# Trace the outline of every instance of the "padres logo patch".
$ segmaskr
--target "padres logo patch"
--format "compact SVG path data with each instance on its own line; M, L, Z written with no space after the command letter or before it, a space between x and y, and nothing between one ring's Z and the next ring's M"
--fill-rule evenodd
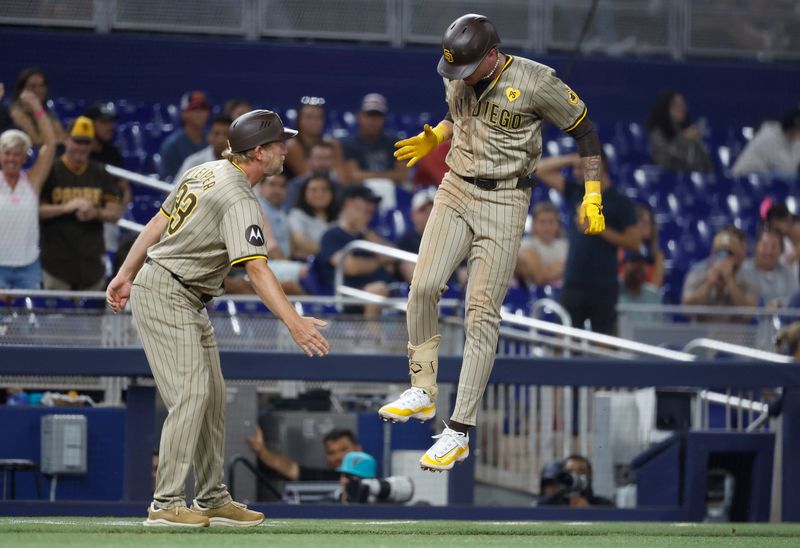
M260 226L256 225L250 225L245 231L245 237L249 244L256 246L260 246L264 245L265 241L264 237L263 232Z
M451 51L445 48L443 50L443 56L448 63L453 63L454 59Z
M573 105L577 105L578 104L580 100L576 93L572 90L569 87L565 86L566 89L568 102Z
M510 87L506 88L505 93L510 103L518 99L521 95L521 91L519 89L511 88L513 87Z

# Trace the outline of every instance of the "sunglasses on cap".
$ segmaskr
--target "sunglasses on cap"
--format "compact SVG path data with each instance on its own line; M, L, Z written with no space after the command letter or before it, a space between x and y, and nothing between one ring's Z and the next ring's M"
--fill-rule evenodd
M326 104L326 100L322 97L308 96L303 96L300 100L301 105L318 106L322 106Z

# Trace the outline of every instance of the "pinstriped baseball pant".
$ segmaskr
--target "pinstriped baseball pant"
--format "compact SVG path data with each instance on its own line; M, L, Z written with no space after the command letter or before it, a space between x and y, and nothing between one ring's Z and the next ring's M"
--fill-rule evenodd
M166 270L154 264L145 264L135 279L131 296L131 307L140 337L159 392L169 412L162 429L154 500L158 508L170 508L185 503L185 482L190 466L194 466L196 499L205 507L218 507L232 500L223 482L225 405L226 393L214 332L202 303L195 295L175 280Z
M464 181L448 171L437 191L433 208L424 232L410 290L407 314L409 342L416 347L438 334L438 301L452 273L464 257L468 258L467 304L465 324L466 340L455 405L451 420L475 426L477 411L493 365L498 339L501 306L513 273L530 201L531 189L515 189L516 181L510 181L496 190L483 190Z

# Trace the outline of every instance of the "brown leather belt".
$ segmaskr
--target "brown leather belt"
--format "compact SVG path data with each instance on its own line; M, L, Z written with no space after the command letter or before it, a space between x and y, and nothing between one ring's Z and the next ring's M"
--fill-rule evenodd
M496 190L499 182L503 180L488 179L464 176L458 174L454 172L461 179L470 184L474 185L483 190ZM518 177L516 188L521 189L531 188L535 185L535 181L529 175Z

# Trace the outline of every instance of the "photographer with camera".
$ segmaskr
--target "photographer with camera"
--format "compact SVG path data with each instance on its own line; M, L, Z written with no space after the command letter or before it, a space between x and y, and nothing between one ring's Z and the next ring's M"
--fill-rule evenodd
M350 452L345 456L341 466L336 470L340 472L341 491L339 499L343 504L358 503L393 503L400 504L410 501L414 494L414 486L411 478L400 476L395 476L384 478L376 478L377 472L377 461L370 455L363 452Z
M566 506L572 508L578 508L594 506L615 506L611 500L594 495L592 487L592 469L590 461L582 455L570 455L564 461L548 464L543 468L540 480L540 496L537 502L537 506Z

